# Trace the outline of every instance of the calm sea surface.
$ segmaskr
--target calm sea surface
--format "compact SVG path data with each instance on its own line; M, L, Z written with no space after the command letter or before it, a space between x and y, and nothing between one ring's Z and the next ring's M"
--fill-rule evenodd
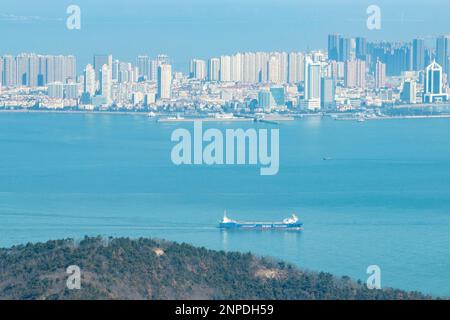
M179 127L192 128L192 124L159 124L146 117L135 116L54 114L12 114L0 113L0 246L6 247L17 244L69 237L80 238L86 235L95 235L163 238L215 249L247 251L283 259L306 269L320 270L365 280L368 265L380 265L383 285L450 296L450 119L391 120L360 122L335 121L331 119L311 118L280 124L280 170L277 176L260 176L258 166L174 166L170 159L172 131ZM222 232L215 227L226 209L231 218L243 220L279 220L295 212L305 224L304 232ZM277 128L270 125L237 123L207 124L219 128Z

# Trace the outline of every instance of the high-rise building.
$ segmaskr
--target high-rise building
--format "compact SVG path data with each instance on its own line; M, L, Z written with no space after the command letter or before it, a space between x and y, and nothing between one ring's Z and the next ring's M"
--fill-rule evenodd
M434 60L426 69L425 73L424 90L424 94L423 101L426 103L432 103L446 101L447 99L447 94L443 92L443 76L442 67Z
M344 78L345 86L349 88L352 87L365 88L366 80L366 66L365 61L357 60L352 61L346 61L345 66Z
M267 66L268 72L268 82L270 83L274 83L276 84L281 83L280 78L280 64L277 56L275 55L271 55L268 62L268 68Z
M448 57L450 54L450 35L444 35L439 37L438 37L436 41L436 62L441 66L443 70L447 71L447 61Z
M121 62L117 59L113 61L111 69L112 76L112 80L115 82L118 82L119 78L119 71Z
M13 56L9 55L7 55L3 57L3 81L2 81L5 87L15 87L17 84L17 76L16 61Z
M30 87L36 87L38 86L39 74L39 58L36 54L32 54L28 56L28 60L27 79L27 85Z
M87 95L88 98L93 97L96 91L96 84L95 71L92 65L88 64L85 69L84 72L84 76L83 93Z
M17 84L20 86L26 86L28 85L27 81L28 79L27 75L28 69L28 56L25 54L20 54L16 57L17 79Z
M413 70L418 71L424 70L425 66L425 40L423 39L414 39L413 42Z
M100 54L94 55L94 57L93 65L96 75L96 79L100 79L100 75L103 65L108 65L108 66L112 72L113 59L112 61L112 55Z
M226 82L231 81L231 57L229 56L221 56L220 59L220 81L222 82Z
M336 108L335 95L335 80L332 78L327 78L323 77L321 80L321 108L324 110L333 110Z
M220 59L216 58L212 58L209 60L208 67L208 80L211 81L219 81L220 73Z
M236 55L231 56L231 68L230 75L231 81L233 81L238 82L242 80L242 57L240 53L234 54Z
M386 83L386 65L380 61L378 60L376 64L375 77L375 87L377 88L381 88L385 87Z
M142 55L137 57L137 65L139 74L138 74L140 79L143 79L148 80L151 78L150 71L150 58L146 55Z
M402 101L407 103L414 104L416 103L416 96L417 94L416 83L414 80L410 79L406 79L403 84L403 89L401 95L401 99Z
M204 60L196 59L192 59L190 65L190 77L199 80L205 80L207 72L206 67L206 63Z
M356 42L354 38L343 38L342 40L341 38L341 43L340 50L341 48L340 57L343 62L344 61L352 61L356 59Z
M312 62L309 58L305 58L305 70L304 83L305 81L304 90L304 99L306 103L306 108L311 110L320 109L321 89L321 64L318 62Z
M3 59L4 58L0 57L0 89L3 85Z
M298 83L302 81L304 72L303 69L304 58L302 53L298 52L300 53L291 52L288 57L288 80L287 78L288 83Z
M367 42L366 38L362 37L357 37L356 40L356 59L365 61L367 57Z
M161 64L158 68L158 79L157 83L158 87L158 98L161 99L170 99L171 97L172 74L172 66L168 64Z
M341 43L341 36L338 34L333 34L328 36L328 59L331 60L338 61L342 61L340 56L341 48L340 49Z
M112 73L111 68L112 67L107 64L103 64L103 65L100 72L100 94L103 99L104 104L109 105L111 104L112 100Z

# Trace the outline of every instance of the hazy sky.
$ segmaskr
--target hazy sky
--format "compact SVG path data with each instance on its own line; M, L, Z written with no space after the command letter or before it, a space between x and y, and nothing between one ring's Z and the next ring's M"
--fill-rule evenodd
M285 51L326 48L328 34L337 32L347 36L365 36L370 40L409 40L417 36L427 37L431 43L436 35L450 33L450 0L409 1L403 0L331 0L279 0L125 0L39 0L3 0L0 9L0 54L26 52L57 54L76 54L80 66L91 62L93 53L112 53L115 58L133 62L138 54L168 53L176 67L186 69L189 59L195 57L203 58L240 51L271 50L281 50ZM81 6L82 22L80 31L69 31L65 26L67 17L66 9L71 3ZM379 5L382 15L382 30L373 31L366 29L366 8L371 4Z

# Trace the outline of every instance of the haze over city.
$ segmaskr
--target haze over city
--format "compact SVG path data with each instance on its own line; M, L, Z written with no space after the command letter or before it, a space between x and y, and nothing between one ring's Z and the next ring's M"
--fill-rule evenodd
M372 41L383 40L390 41L411 39L420 36L429 39L448 32L448 1L443 0L419 1L370 1L348 0L337 2L328 0L308 1L227 0L211 1L202 0L182 1L171 0L91 1L58 1L44 0L39 2L21 0L2 3L0 14L0 36L2 40L1 54L27 52L46 54L73 54L77 56L79 73L87 63L91 63L93 54L107 52L122 60L134 61L136 56L143 54L155 55L161 53L169 54L176 70L186 71L190 58L206 58L216 55L248 51L303 51L309 49L326 49L326 35L335 32L352 36L363 36ZM66 9L71 4L79 5L82 13L81 30L69 30L65 27ZM366 26L366 8L374 3L381 8L382 26L381 30L368 30Z

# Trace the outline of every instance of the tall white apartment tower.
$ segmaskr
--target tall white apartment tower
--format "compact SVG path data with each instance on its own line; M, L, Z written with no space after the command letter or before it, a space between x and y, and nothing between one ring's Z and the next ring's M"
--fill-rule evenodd
M229 56L221 56L220 59L220 81L222 82L226 82L231 81L231 57Z
M209 60L208 67L208 80L211 81L219 81L220 71L220 59L218 58L212 58Z
M158 86L158 98L161 99L170 99L171 97L172 74L172 66L168 64L161 64L158 68L157 84Z
M83 92L91 97L94 96L96 90L96 86L95 71L92 65L88 64L85 69L84 72L84 81Z
M304 83L305 81L304 92L304 99L306 108L311 110L320 109L321 95L321 66L320 62L313 62L308 58L306 58L304 64L305 68Z
M102 97L103 97L105 104L110 105L112 101L112 72L111 68L108 64L104 64L101 69L100 76L100 92Z

